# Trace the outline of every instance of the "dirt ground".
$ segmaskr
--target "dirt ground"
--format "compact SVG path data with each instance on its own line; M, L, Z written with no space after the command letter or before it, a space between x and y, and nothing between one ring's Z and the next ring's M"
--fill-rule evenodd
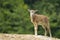
M40 35L35 36L35 35L23 34L0 34L0 40L60 40L60 39L56 38L52 38Z

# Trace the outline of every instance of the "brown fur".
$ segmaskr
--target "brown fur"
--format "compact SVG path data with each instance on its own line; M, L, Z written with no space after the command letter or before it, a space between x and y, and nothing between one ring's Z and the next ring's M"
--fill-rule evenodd
M46 24L47 23L48 25L48 17L43 15L39 15L35 14L34 14L32 19L31 17L32 23L37 22L35 23Z

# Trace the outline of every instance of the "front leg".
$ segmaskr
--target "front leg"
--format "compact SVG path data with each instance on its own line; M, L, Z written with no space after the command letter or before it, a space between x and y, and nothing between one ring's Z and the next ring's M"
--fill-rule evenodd
M37 25L34 25L35 36L36 34L37 36Z

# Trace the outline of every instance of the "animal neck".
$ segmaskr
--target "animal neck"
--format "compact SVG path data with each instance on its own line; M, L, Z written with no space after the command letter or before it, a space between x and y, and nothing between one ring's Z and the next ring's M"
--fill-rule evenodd
M30 17L33 18L31 17L35 14L34 13L30 13Z

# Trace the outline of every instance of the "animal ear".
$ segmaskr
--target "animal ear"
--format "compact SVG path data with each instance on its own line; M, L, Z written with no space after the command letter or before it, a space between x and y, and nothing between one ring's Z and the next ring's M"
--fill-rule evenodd
M30 9L27 10L30 11Z

